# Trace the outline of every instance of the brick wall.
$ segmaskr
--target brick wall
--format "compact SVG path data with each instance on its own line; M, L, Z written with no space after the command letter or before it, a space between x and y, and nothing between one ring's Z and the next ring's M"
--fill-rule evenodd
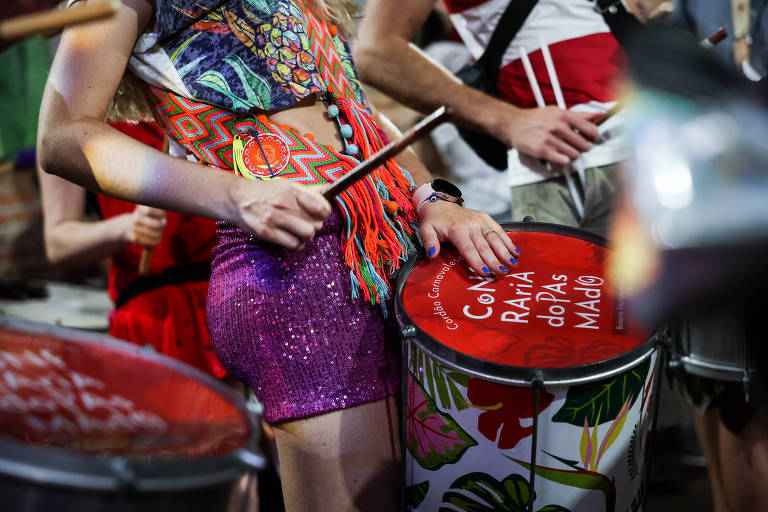
M0 280L9 280L36 277L59 278L61 271L52 267L47 261L44 250L42 231L42 213L36 177L33 170L15 171L11 163L1 163L0 168Z

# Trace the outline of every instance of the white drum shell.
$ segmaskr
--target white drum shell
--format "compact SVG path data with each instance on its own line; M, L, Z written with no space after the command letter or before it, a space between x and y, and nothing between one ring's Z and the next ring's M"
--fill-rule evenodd
M635 367L648 367L642 386L644 396L637 396L627 410L625 419L620 424L609 421L588 429L590 442L596 441L598 451L613 427L617 434L603 452L596 468L584 470L581 446L586 428L553 419L566 402L569 389L580 384L545 384L543 391L553 395L552 402L538 415L537 468L555 468L562 474L578 471L552 456L576 462L583 472L604 475L607 481L614 480L614 511L642 511L645 450L652 421L659 356L656 349L650 347L646 355ZM469 406L459 407L453 395L447 405L438 397L429 397L440 414L449 417L477 444L467 448L458 460L435 469L426 469L408 449L406 453L406 488L430 481L426 494L417 506L407 508L414 511L463 511L461 507L445 501L446 493L458 494L482 503L482 499L467 490L450 489L458 479L473 473L482 473L500 482L511 475L519 475L526 483L529 479L529 469L511 459L527 462L531 461L532 434L525 435L512 448L500 449L497 440L488 439L478 428L480 417L486 410L472 406L467 397L467 388L454 381L454 386ZM572 512L593 512L611 509L607 495L600 490L591 490L565 484L537 475L534 486L536 497L533 510L537 511L548 505L559 505ZM429 396L435 363L445 365L431 357L414 338L408 340L409 368L419 381L424 394ZM523 429L532 427L533 417L513 418ZM534 390L529 386L507 385L527 393L532 403ZM419 363L414 357L417 349L425 356ZM412 381L409 385L409 402L414 401ZM585 377L583 383L594 382L595 378ZM411 411L412 403L408 403L406 409ZM413 421L410 412L407 422ZM407 423L408 432L413 427Z

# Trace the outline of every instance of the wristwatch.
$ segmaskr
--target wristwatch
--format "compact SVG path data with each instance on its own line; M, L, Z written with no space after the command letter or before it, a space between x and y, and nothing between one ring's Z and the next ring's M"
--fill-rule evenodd
M460 206L464 203L460 189L455 185L448 181L443 179L436 179L418 187L413 193L412 200L418 214L423 206L427 203L442 200L454 203Z

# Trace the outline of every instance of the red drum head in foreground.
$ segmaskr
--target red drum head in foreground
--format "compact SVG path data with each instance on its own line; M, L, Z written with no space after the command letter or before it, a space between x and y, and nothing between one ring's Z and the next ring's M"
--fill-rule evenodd
M642 344L649 336L649 331L630 324L624 301L614 296L604 268L609 251L601 245L563 234L527 231L508 232L521 252L519 263L508 275L492 279L483 278L472 272L452 246L444 246L436 260L419 262L407 278L402 294L402 302L405 312L417 326L437 341L461 353L490 362L519 367L560 368L596 363L622 354Z
M197 457L228 453L243 446L250 433L246 418L231 399L192 375L180 370L181 365L168 364L158 358L141 356L131 345L123 349L113 340L103 344L73 339L77 334L62 330L62 336L0 325L0 436L32 444L70 448L81 451L120 455L137 455L148 456L173 455Z

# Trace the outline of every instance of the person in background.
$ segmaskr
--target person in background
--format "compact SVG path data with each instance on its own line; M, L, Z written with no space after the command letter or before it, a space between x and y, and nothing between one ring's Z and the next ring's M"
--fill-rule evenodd
M616 134L620 121L616 116L599 129L590 120L613 107L618 97L614 84L623 75L624 53L605 21L590 2L569 2L546 0L537 2L504 53L498 79L499 98L492 97L462 83L409 42L435 5L436 0L369 0L354 50L362 79L409 106L425 112L443 104L453 107L457 123L492 135L516 151L509 159L509 181L512 186L511 206L513 219L518 220L529 214L539 221L573 225L604 235L610 222L614 194L618 183L617 163L623 156L621 137ZM458 31L474 58L481 56L508 2L483 0L458 1L446 0L445 4ZM560 168L577 160L586 170L584 178L584 216L580 219ZM541 49L542 42L549 46L568 111L556 107L554 89L546 69ZM546 107L539 108L528 78L539 82ZM529 55L535 77L527 77L520 51Z
M675 0L673 9L667 18L667 22L690 31L699 40L706 38L721 27L725 28L729 35L711 50L730 68L741 73L752 81L759 81L768 74L768 12L766 0L740 0L713 2L702 0Z
M44 237L47 255L52 263L71 267L96 263L106 258L110 259L108 290L115 307L111 315L109 333L113 336L141 345L150 345L159 352L189 364L217 378L223 378L227 374L219 362L211 346L205 315L205 306L213 247L216 242L214 221L205 218L185 215L118 200L101 194L97 195L98 207L102 220L84 220L88 192L77 185L39 170L44 222ZM154 122L110 122L114 128L140 142L161 151L167 151L168 140ZM143 251L150 251L149 266L145 275L139 274L139 264Z
M698 439L706 459L708 475L712 491L714 512L730 512L768 509L768 490L764 484L768 476L768 412L766 408L764 386L752 385L750 392L742 382L706 377L682 371L676 375L675 383L691 408ZM727 2L710 2L698 0L676 0L672 11L665 21L690 32L699 42L723 26L729 35L711 50L721 63L734 72L753 81L763 80L768 73L768 34L764 29L768 24L768 3L764 0L734 0ZM735 303L719 304L704 314L695 315L685 322L693 346L707 347L711 342L725 345L745 343L755 354L762 350L763 332L754 326L761 325L753 298L743 298L743 304ZM758 366L757 381L761 381L764 368Z

